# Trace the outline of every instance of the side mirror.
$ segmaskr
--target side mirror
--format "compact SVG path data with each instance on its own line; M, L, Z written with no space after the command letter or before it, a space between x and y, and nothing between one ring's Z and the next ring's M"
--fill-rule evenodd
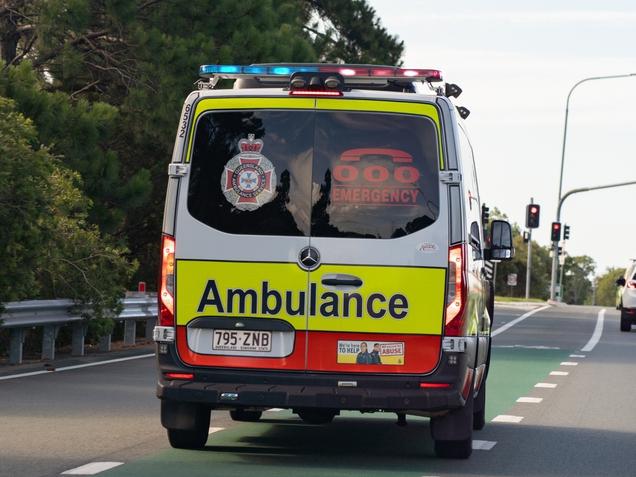
M619 286L625 286L626 282L625 278L623 277L621 277L616 280L616 285Z
M512 243L512 230L510 225L507 221L497 220L491 221L490 234L490 247L487 251L486 256L486 260L511 260L514 256L515 252Z

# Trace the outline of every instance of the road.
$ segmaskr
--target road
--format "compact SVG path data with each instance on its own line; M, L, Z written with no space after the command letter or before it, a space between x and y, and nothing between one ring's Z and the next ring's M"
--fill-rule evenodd
M0 476L58 476L68 470L101 477L152 476L301 476L567 476L636 476L636 413L631 405L636 392L636 332L620 333L617 310L575 306L542 308L527 316L531 308L497 306L494 331L492 367L488 381L487 427L474 435L476 451L468 462L435 459L426 418L409 418L407 427L397 427L393 415L345 413L328 426L307 426L287 411L267 411L261 423L233 423L226 413L214 412L210 437L205 451L179 451L170 449L159 421L159 406L154 394L155 369L152 358L142 357L96 366L79 368L7 379L0 375Z

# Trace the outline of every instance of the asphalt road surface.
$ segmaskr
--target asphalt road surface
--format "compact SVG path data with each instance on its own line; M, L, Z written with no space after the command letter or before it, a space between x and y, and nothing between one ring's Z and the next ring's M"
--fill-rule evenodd
M496 307L491 371L488 380L487 427L474 434L474 455L467 461L442 460L434 457L428 419L408 417L407 427L396 427L394 415L345 413L326 426L308 426L287 411L267 411L260 423L233 423L226 412L213 412L209 443L204 451L171 450L159 421L159 402L154 396L155 369L152 357L131 356L122 361L64 370L64 362L53 372L7 378L6 371L0 370L0 476L98 475L102 477L251 476L267 477L362 476L632 476L636 475L636 412L633 403L636 392L636 332L620 333L617 310L594 307Z

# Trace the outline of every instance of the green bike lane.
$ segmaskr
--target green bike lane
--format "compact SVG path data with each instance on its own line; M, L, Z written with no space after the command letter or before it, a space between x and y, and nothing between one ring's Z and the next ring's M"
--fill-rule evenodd
M324 476L415 476L448 474L461 475L474 474L477 468L488 473L487 469L496 464L496 452L475 451L469 461L453 461L437 459L434 455L428 419L408 416L408 426L397 427L394 414L365 414L345 412L330 425L316 426L305 424L289 411L269 412L257 423L234 423L222 430L214 428L204 451L192 451L168 449L99 474L106 477L151 476L246 476L253 475L278 477L295 476L311 477ZM548 380L550 372L585 343L593 325L589 319L580 340L568 341L565 346L545 346L534 339L533 327L538 330L563 324L558 320L549 320L550 310L516 325L494 340L487 392L487 421L513 408L519 397L532 395L535 383ZM488 423L485 429L474 433L474 439L497 442L499 430L509 429L509 424ZM509 311L506 319L513 319L522 312ZM214 412L211 426L221 425L215 417L222 413Z

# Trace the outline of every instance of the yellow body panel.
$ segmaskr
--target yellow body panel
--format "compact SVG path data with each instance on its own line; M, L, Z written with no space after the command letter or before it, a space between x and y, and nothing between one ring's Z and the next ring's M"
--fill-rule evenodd
M433 268L344 265L324 265L312 272L303 271L296 263L260 263L177 260L176 324L185 325L197 316L219 316L270 319L280 319L288 322L297 330L441 335L445 288L446 270ZM348 274L360 278L364 283L358 288L344 291L322 285L323 276L332 274Z

